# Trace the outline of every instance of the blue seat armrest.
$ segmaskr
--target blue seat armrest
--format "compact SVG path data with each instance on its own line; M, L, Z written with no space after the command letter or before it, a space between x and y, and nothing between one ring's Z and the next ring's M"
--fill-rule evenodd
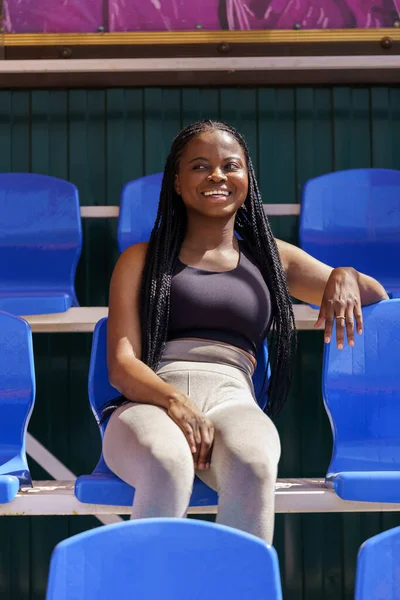
M65 312L75 304L74 300L69 294L63 293L56 294L52 293L46 294L31 294L27 293L25 294L12 294L10 295L0 294L0 310L9 313L22 316L57 313Z
M400 503L400 471L369 471L365 472L348 472L338 473L330 478L333 483L334 490L342 500L387 503Z
M0 475L0 504L7 503L14 499L17 494L19 490L19 480L16 476L10 475Z

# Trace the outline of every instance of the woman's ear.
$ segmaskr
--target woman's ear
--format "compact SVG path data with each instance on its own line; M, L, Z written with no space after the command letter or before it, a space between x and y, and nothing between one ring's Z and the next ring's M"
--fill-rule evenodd
M175 175L174 188L175 190L178 195L181 195L181 191L180 187L179 176L178 174Z

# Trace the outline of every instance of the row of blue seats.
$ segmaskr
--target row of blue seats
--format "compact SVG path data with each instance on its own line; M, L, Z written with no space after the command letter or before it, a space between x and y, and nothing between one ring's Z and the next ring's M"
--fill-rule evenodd
M391 299L363 308L364 332L354 347L347 346L340 352L334 344L325 345L323 373L323 396L333 433L333 450L331 462L327 471L326 482L343 500L400 503L400 374L399 367L400 345L400 299ZM0 351L2 358L0 365L0 502L12 501L21 486L32 484L25 454L25 435L35 396L35 381L31 331L26 321L16 316L0 312ZM107 467L101 455L93 474L78 477L75 487L75 495L82 503L118 506L131 506L134 499L134 489L114 475ZM89 377L89 399L94 415L99 423L101 406L107 401L117 396L118 392L109 384L106 357L106 318L97 323L93 338ZM217 494L196 478L190 506L202 506L217 505ZM104 434L105 424L101 424L99 433Z
M143 519L99 528L79 534L60 543L53 552L46 600L108 600L113 597L121 599L142 598L149 600L222 600L282 600L278 559L274 548L255 537L231 528L200 521L173 519ZM367 540L360 549L357 564L355 600L400 600L400 526Z
M62 312L79 304L74 287L76 269L82 246L82 233L78 190L72 183L43 175L20 173L2 173L0 179L0 310L22 315ZM378 279L384 286L391 297L400 297L400 212L398 208L400 189L400 171L376 169L360 169L333 173L310 180L303 189L299 235L301 247L317 258L333 266L350 265ZM121 193L118 229L118 244L120 252L132 244L148 240L155 220L162 178L162 174L158 173L129 182Z

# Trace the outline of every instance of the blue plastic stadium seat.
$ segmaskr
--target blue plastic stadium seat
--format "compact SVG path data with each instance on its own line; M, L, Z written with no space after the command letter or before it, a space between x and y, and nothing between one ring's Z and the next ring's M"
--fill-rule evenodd
M61 542L55 549L52 556L47 594L47 600L108 600L112 598L122 599L166 600L281 600L282 596L277 555L274 549L259 538L231 528L202 521L178 519L144 519L106 526L81 533Z
M120 205L120 211L118 223L118 244L120 252L124 251L129 245L148 241L155 222L161 188L163 173L158 173L147 176L128 182L124 187L121 194Z
M299 237L301 247L312 256L334 267L343 266L352 266L358 270L376 278L385 288L391 297L400 297L400 271L399 267L400 245L400 171L381 169L359 169L331 173L308 181L304 187L302 200Z
M134 498L134 488L121 480L108 468L101 453L99 461L92 475L83 475L78 478L75 484L75 496L83 503L121 506L131 506ZM94 332L89 374L89 398L92 410L98 423L100 419L100 410L105 403L119 395L118 391L110 385L108 378L107 361L106 354L107 318L103 318L97 324ZM190 506L203 506L216 505L218 501L218 496L213 490L196 477L191 499ZM257 357L257 368L253 378L256 397L261 397L260 405L264 406L266 402L266 395L261 392L265 386L264 375L268 359L266 346L262 345ZM106 423L100 424L100 431L103 439Z
M18 315L25 315L63 312L72 306L78 305L74 287L75 272L81 251L82 237L78 190L72 183L51 177L26 173L1 173L0 178L0 309Z
M31 478L27 463L25 449L25 439L27 427L34 403L35 393L35 381L32 340L30 327L23 319L0 311L0 468L0 503L9 502L14 498L21 486L32 486Z
M364 308L364 334L356 337L354 348L347 346L341 352L333 342L325 347L323 374L323 395L326 409L330 418L334 440L333 453L326 480L344 500L399 503L400 497L400 298L381 302Z
M400 526L377 535L366 541L361 547L358 556L357 564L355 600L398 600L400 597Z

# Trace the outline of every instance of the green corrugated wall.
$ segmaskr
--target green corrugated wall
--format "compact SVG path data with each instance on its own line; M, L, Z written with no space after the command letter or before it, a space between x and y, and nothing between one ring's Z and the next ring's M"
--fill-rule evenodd
M291 203L299 201L303 184L310 178L332 170L360 167L400 168L400 89L383 87L285 88L264 88L222 89L140 89L29 91L0 91L0 171L31 171L67 179L78 185L82 205L118 204L121 187L128 180L161 170L172 138L183 125L202 117L221 118L237 126L245 135L251 148L265 203ZM400 524L400 517L392 514L329 514L325 515L277 515L275 544L280 558L285 600L350 600L353 596L355 560L359 545L367 538L382 530ZM88 407L86 386L91 338L89 334L36 334L34 338L37 384L36 406L30 424L30 432L77 474L91 472L100 450L97 430ZM321 332L301 332L295 380L287 407L278 422L282 442L281 477L320 476L325 473L330 458L331 436L321 399L320 382L323 343ZM44 600L49 555L55 544L66 537L99 523L94 517L17 517L0 519L0 600ZM84 248L77 275L77 291L81 305L106 305L109 278L117 256L115 220L84 220ZM296 244L298 223L296 217L276 217L271 219L276 236ZM38 479L50 478L42 469L31 461L33 476Z

